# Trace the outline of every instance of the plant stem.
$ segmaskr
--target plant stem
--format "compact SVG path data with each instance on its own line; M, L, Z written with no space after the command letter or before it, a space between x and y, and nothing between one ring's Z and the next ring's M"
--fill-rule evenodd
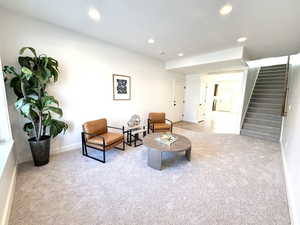
M38 135L37 139L40 140L41 136L42 126L42 120L41 116L42 118L42 113L39 113L39 117L38 130Z
M40 140L42 131L42 113L43 115L42 109L39 113L39 117L38 130L38 138L37 136L38 140ZM41 92L42 90L39 83L39 89L38 96L39 94L39 99L41 99Z

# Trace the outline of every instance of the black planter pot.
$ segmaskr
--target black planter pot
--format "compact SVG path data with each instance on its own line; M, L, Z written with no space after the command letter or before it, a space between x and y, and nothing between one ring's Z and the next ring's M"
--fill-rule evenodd
M28 139L30 146L35 166L42 166L48 164L49 160L50 144L51 137L49 136L43 136L40 141L36 141L36 138L32 138Z

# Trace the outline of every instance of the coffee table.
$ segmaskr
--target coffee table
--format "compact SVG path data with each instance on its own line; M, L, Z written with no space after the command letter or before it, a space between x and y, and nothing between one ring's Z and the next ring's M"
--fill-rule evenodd
M150 134L144 138L144 144L147 148L148 152L148 166L149 166L155 169L160 170L162 169L162 153L165 152L180 152L185 151L185 155L188 161L192 160L191 159L191 143L189 139L181 135L177 134L171 134L177 138L175 142L170 145L165 144L158 142L160 141L155 140L163 134L161 133L153 133L151 134Z

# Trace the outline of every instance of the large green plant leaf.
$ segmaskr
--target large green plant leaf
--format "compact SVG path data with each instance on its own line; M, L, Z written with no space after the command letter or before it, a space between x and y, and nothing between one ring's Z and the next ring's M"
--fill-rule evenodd
M35 62L33 58L28 56L20 56L19 58L18 56L18 61L21 66L23 67L23 66L28 68L33 69Z
M50 112L49 112L45 114L43 114L43 118L44 118L42 122L44 126L50 126L51 125L52 117Z
M39 56L40 61L41 61L44 68L47 68L48 62L49 61L47 55L43 54Z
M23 129L27 134L28 136L32 136L33 126L32 122L27 122L29 123L25 123L23 127Z
M19 99L23 97L23 94L21 88L21 82L20 78L16 76L17 77L12 78L10 82L10 87L13 88L14 92L18 98Z
M58 69L57 69L54 67L49 67L49 69L53 77L55 83L57 81L58 77Z
M48 57L48 63L47 67L51 72L52 75L54 79L54 82L56 82L58 78L58 61L50 57Z
M36 117L37 116L38 118L38 114L32 109L35 107L35 100L31 98L20 98L15 104L16 109L20 111L22 115L23 115L27 118L30 118L31 114L32 115Z
M46 68L44 68L45 73L44 77L46 78L44 79L51 79L52 74L50 69Z
M48 57L48 59L51 64L52 65L57 68L58 68L58 61L51 57Z
M45 107L44 111L49 111L53 112L57 114L61 117L62 117L63 113L61 108L52 106L48 106L46 107Z
M21 47L20 53L19 51L20 55L23 55L26 50L30 50L36 59L37 57L37 55L35 49L31 47L23 47L22 49Z
M21 72L22 72L24 77L25 77L26 80L29 80L32 76L33 75L32 71L28 68L24 66L21 68Z
M15 107L18 111L25 103L26 105L26 101L25 98L22 98L16 101L18 102L15 103Z
M49 106L53 104L58 105L59 105L59 102L52 96L43 96L41 99L41 100L43 107Z
M32 99L37 101L39 98L39 96L35 93L33 93L27 96Z
M37 112L32 109L31 108L30 115L30 119L31 119L35 122L37 122L39 119L39 114Z
M3 72L7 74L12 74L16 76L20 76L21 75L17 73L15 68L12 66L4 66L3 68Z
M22 114L26 115L26 117L29 117L31 109L31 105L28 103L27 103L23 105L18 109L20 110Z
M55 137L62 132L64 132L64 134L67 129L68 129L68 125L67 124L63 122L58 120L52 119L50 123L50 136Z

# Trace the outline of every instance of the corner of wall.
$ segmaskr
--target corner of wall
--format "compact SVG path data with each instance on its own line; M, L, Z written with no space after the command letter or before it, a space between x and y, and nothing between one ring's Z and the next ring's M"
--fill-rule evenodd
M292 186L289 184L291 184L290 179L288 175L288 171L287 166L285 154L284 155L285 149L284 144L282 138L281 136L280 141L281 154L283 167L284 174L284 178L286 186L286 190L287 196L288 205L290 217L291 225L297 225L294 220L294 209L295 209L293 201L291 196L292 190Z
M0 199L1 197L0 206L0 225L8 225L9 220L14 197L16 181L17 173L17 167L13 151L10 151L2 174L0 177Z
M9 193L7 195L7 200L5 204L4 212L3 213L3 217L1 223L1 225L7 225L9 224L9 220L11 212L13 202L15 190L16 180L17 171L17 167L15 167L11 181L11 183L9 189Z
M68 145L60 147L57 147L53 149L52 154L53 155L58 154L64 152L75 150L76 150L81 148L81 142L76 142L78 143L75 143Z

